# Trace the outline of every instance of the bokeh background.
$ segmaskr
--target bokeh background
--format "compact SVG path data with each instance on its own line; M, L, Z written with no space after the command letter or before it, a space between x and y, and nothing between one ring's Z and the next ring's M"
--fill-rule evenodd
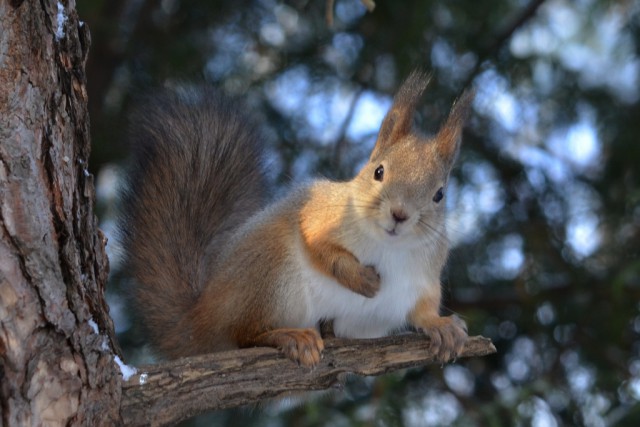
M364 379L352 378L344 391L325 394L297 407L277 404L219 412L191 421L191 425L250 426L470 426L533 425L640 426L640 5L636 0L456 0L378 0L372 13L358 0L334 0L332 26L327 25L325 0L235 0L77 0L80 19L89 25L93 40L87 69L93 148L91 171L96 174L100 221L110 240L108 247L112 269L107 297L128 362L134 364L155 360L126 304L126 275L121 271L114 227L116 189L126 163L127 113L135 96L163 85L211 83L242 99L263 124L270 173L278 189L318 174L338 179L350 178L367 157L398 83L416 66L433 72L433 79L415 121L425 133L435 132L456 96L466 87L475 87L477 95L459 161L446 194L452 252L444 277L446 310L464 316L472 333L491 337L498 348L498 355Z

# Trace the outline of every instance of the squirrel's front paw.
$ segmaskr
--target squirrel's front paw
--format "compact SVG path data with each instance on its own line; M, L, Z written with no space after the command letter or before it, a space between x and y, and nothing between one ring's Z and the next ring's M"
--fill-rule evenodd
M351 288L355 292L368 298L374 297L380 289L380 277L374 266L368 266L360 265L356 276Z
M332 276L341 284L352 291L368 298L374 297L380 289L380 277L376 269L372 266L366 266L361 263L352 255L337 258L332 267Z
M436 356L438 361L445 363L456 359L461 352L468 338L466 323L456 315L446 317L440 317L434 318L425 325L416 325L420 331L429 337L431 341L431 345L438 349Z

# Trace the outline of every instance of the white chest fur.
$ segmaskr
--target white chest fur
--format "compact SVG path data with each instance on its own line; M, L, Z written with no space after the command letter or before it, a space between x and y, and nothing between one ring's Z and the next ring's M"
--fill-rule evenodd
M313 326L321 319L333 319L336 336L355 338L370 338L383 336L406 325L408 315L415 305L419 297L428 292L439 292L439 280L441 265L433 261L437 258L430 254L427 247L415 247L411 248L391 247L381 250L372 245L353 251L363 264L375 266L381 277L380 291L372 298L367 298L348 289L313 268L301 250L296 261L300 267L299 273L300 283L307 305L303 319L297 319L301 324L294 326L309 327Z

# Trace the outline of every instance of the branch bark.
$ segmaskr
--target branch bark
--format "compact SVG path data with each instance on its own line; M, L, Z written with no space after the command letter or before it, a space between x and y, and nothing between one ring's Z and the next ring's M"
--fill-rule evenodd
M152 366L139 368L138 373L123 383L121 413L124 424L131 426L157 426L173 424L204 412L252 403L298 391L321 390L340 386L345 374L350 373L366 376L374 376L401 369L436 363L435 350L425 336L418 334L404 334L384 338L363 340L327 339L322 361L315 369L311 370L296 366L277 351L270 348L258 348L230 351L182 359ZM470 338L460 357L474 357L488 355L497 351L489 339L477 336Z

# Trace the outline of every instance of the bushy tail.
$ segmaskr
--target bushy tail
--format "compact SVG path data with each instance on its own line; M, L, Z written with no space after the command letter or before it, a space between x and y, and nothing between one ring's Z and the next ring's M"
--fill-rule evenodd
M122 211L120 228L125 250L127 273L137 281L134 293L137 309L148 329L152 342L169 356L176 355L175 348L182 339L178 336L189 332L174 330L196 300L231 232L264 205L265 183L259 137L256 128L236 104L212 89L168 91L148 99L132 118L131 137L133 157L129 175L122 196Z

